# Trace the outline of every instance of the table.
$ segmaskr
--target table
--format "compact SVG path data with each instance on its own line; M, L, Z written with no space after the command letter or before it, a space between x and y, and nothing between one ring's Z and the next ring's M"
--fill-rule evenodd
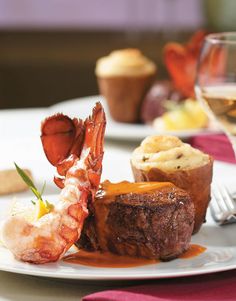
M19 275L5 272L0 272L0 301L7 301L11 300L24 301L41 301L58 300L76 301L81 300L82 297L90 293L104 289L112 288L107 285L96 283L80 283L77 281L66 281L50 279Z
M55 170L48 162L44 155L39 137L40 133L40 123L48 113L45 107L40 109L26 109L4 110L0 111L0 169L9 168L13 168L13 162L17 162L20 166L29 168L32 170L36 185L42 186L44 179L48 183L45 193L47 194L59 192L52 181ZM11 300L23 301L32 300L36 301L39 300L80 300L81 297L93 292L117 287L117 285L122 286L133 284L128 282L118 283L113 282L109 283L101 282L67 281L42 278L19 275L5 272L0 272L0 301ZM102 180L108 179L114 182L124 180L132 180L132 175L129 162L132 151L140 142L125 142L110 140L105 142L105 151ZM236 169L234 165L220 162L215 162L214 173L214 179L219 179L224 182L232 183L236 176ZM0 198L8 198L12 198L12 196L5 196Z

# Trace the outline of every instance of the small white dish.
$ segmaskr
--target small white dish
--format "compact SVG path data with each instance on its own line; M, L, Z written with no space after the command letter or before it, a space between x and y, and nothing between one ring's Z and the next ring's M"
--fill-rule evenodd
M58 103L54 105L49 108L50 113L55 113L60 112L73 117L85 118L90 115L95 104L95 103L99 101L103 104L107 119L107 123L105 135L107 138L114 139L133 141L140 141L146 137L150 135L156 135L160 134L165 135L173 135L177 136L182 139L186 139L199 134L208 134L220 132L214 128L200 129L194 129L174 131L158 131L149 125L139 124L120 123L113 120L110 115L106 102L102 96L91 96L89 97L79 98Z

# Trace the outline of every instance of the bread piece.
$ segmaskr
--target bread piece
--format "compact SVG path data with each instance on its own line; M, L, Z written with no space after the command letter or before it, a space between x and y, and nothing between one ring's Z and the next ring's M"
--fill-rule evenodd
M2 195L20 192L25 191L29 188L19 175L16 170L12 169L8 169L10 170L4 170L0 171L0 195ZM24 169L24 171L31 179L32 177L31 173L28 169Z
M210 200L210 187L212 179L213 165L213 161L212 157L198 150L193 148L176 137L170 136L152 136L145 139L138 148L134 150L131 159L131 164L134 177L136 182L145 181L159 181L164 182L168 181L185 190L189 193L194 203L195 209L195 223L193 233L198 232L202 224L205 220L206 211Z
M173 259L188 249L194 224L194 205L188 193L178 188L171 183L158 183L154 182L148 183L135 183L123 182L114 184L107 181L102 184L94 202L90 204L90 214L85 222L80 239L77 245L81 248L89 250L94 250L109 251L116 254L143 257L155 259L168 260Z

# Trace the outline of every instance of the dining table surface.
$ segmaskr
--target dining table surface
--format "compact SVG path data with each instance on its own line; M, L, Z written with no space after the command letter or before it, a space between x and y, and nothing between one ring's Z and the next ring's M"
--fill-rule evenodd
M42 186L45 180L47 184L45 194L53 194L60 193L53 182L53 177L55 173L54 167L50 165L45 157L40 140L40 126L41 122L49 113L48 108L29 108L25 109L8 109L0 111L0 170L15 168L13 164L15 161L19 166L31 169L36 186ZM4 271L0 271L0 301L12 300L23 301L33 300L35 301L42 300L46 301L51 300L80 300L84 296L94 292L121 287L146 283L157 283L163 280L158 279L144 280L109 281L109 280L98 281L92 280L79 280L48 278L18 274ZM108 179L113 182L125 180L133 181L132 172L130 166L130 159L132 151L140 144L140 140L135 141L135 138L131 141L119 139L110 139L105 139L105 150L103 166L102 180ZM214 170L214 180L232 184L236 176L236 169L234 164L215 161ZM0 200L11 200L15 195L8 195L6 196L1 196ZM0 218L4 213L0 212Z

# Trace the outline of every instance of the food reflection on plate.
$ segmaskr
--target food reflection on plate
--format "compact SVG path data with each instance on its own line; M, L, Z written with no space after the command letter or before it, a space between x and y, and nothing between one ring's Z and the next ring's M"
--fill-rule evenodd
M206 33L203 31L197 31L186 44L180 44L171 42L166 44L163 50L163 59L167 70L169 74L169 80L158 80L158 68L153 61L143 55L139 49L123 49L114 51L107 56L97 60L95 72L98 80L99 93L105 97L111 117L115 122L132 123L142 123L150 125L158 132L163 131L177 131L193 129L206 129L209 125L208 117L195 99L194 88L194 83L197 61L201 46Z
M149 138L148 143L144 142L145 152L141 154L141 159L146 165L155 163L149 155L155 147L156 162L162 162L163 166L170 165L174 156L174 168L167 179L162 178L150 179L144 175L141 182L135 171L136 183L124 182L114 184L109 182L100 183L102 167L104 135L106 122L105 114L101 104L97 103L94 107L92 115L83 121L76 118L72 119L62 114L57 114L47 118L42 124L41 131L41 138L45 154L51 164L55 166L59 175L55 177L54 182L62 189L56 204L50 204L50 200L44 200L42 195L36 188L31 180L16 166L18 171L27 182L37 198L37 202L41 207L40 214L35 215L35 220L30 220L21 215L14 214L4 221L2 229L2 240L4 244L14 255L18 260L37 264L57 261L63 258L68 250L75 244L84 250L114 253L115 255L137 257L166 261L171 260L180 256L187 257L191 255L183 255L187 251L196 255L204 251L204 246L196 247L195 252L190 252L193 248L190 244L195 222L197 221L200 207L200 224L195 231L199 230L205 216L205 211L209 201L209 194L203 199L193 197L194 186L201 182L204 177L205 192L209 192L212 174L212 162L209 156L182 143L178 138L165 136ZM137 166L132 156L132 167L141 170L142 166ZM180 153L175 152L176 142L180 148ZM174 178L178 178L182 181L171 183ZM154 164L153 170L160 172ZM209 172L202 174L202 168Z

